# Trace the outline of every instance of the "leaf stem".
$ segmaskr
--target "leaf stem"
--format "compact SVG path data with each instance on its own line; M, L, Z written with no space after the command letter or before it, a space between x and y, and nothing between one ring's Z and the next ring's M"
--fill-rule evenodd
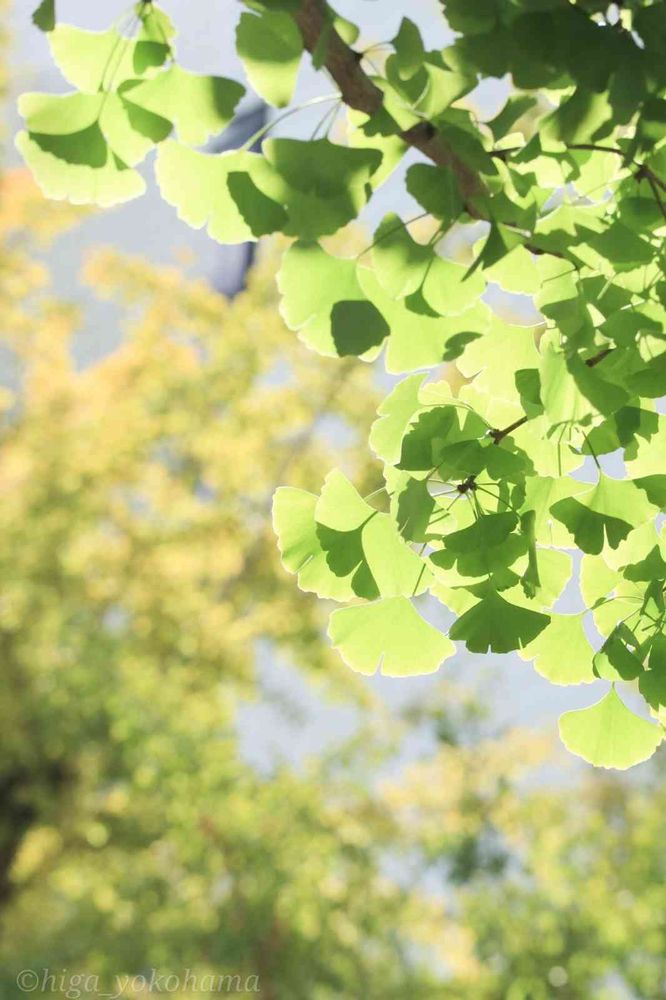
M316 97L288 109L266 123L243 144L240 148L241 151L247 151L260 139L275 126L294 114L309 107L334 100L342 100L342 95L338 92L330 94Z

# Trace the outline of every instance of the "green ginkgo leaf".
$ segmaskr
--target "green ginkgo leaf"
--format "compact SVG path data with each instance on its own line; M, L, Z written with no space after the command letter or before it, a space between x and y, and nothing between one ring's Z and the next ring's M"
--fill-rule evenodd
M385 471L387 486L391 494L390 505L391 515L401 536L406 539L421 543L426 542L431 531L431 521L435 515L436 503L428 488L426 481L413 478L408 474L390 468ZM434 532L445 518L441 518L432 525Z
M44 195L55 200L67 200L74 204L110 207L137 198L145 192L146 185L140 174L121 161L108 149L104 163L93 166L85 164L69 163L45 150L26 133L22 132L16 137L16 145Z
M172 125L169 120L125 101L123 97L115 93L105 95L99 118L99 126L113 153L130 166L139 165L153 147L164 140L172 132Z
M420 291L400 300L392 299L382 288L373 269L360 267L358 273L358 280L366 296L382 314L390 329L386 357L387 371L396 373L431 367L459 356L467 343L480 336L488 321L488 309L482 301L458 315L443 317L436 314L422 297Z
M415 414L415 418L408 425L403 439L398 467L410 471L429 471L446 465L446 473L441 478L446 479L460 468L470 467L470 473L480 471L485 461L484 449L480 442L481 436L485 435L486 427L482 420L473 412L452 404L437 407ZM476 463L476 468L471 468L472 463Z
M293 19L288 14L277 11L264 10L257 16L249 12L241 14L236 31L236 46L249 80L256 93L270 104L279 107L289 105L295 86L300 60L303 50L303 42L300 32Z
M333 469L326 477L316 509L316 519L318 523L339 531L348 531L356 529L364 525L376 512L360 495L348 478L339 469Z
M369 443L377 457L390 464L396 463L400 457L402 442L407 426L415 414L420 409L419 392L424 380L423 374L416 374L403 379L382 402L377 410L378 418L373 424L370 433Z
M638 683L640 692L653 711L658 714L663 722L663 714L666 707L666 635L659 633L653 637L648 660L649 669L640 675Z
M549 626L518 653L523 660L533 660L535 670L552 683L559 685L572 685L590 683L596 679L592 666L593 650L585 634L581 614L553 615Z
M32 21L42 32L49 32L54 29L56 22L55 0L43 0L32 14Z
M480 271L466 277L466 269L461 265L434 255L423 284L423 296L431 307L439 314L444 316L462 313L477 301L485 290L485 282Z
M76 204L94 204L109 206L129 200L143 194L146 185L140 175L111 148L102 130L100 120L105 96L73 93L61 96L36 94L23 95L18 107L27 122L30 132L20 132L16 138L16 145L45 195L56 200L66 199ZM126 145L125 152L137 153L137 143L143 150L153 142L129 129L132 141Z
M370 193L369 180L381 162L381 153L376 150L346 147L325 139L309 141L290 139L268 139L263 146L265 158L281 181L281 201L287 213L287 224L282 228L286 235L312 240L335 232L354 218L365 204Z
M569 751L581 757L589 763L602 768L624 770L650 758L661 743L663 732L661 726L650 723L631 712L620 699L613 687L601 700L588 708L568 712L561 716L559 722L560 738Z
M418 28L409 18L403 17L397 34L393 40L398 74L402 79L408 79L416 73L423 65L425 54L422 38Z
M617 626L604 642L601 648L594 656L593 663L595 675L606 680L615 681L623 680L628 681L636 679L643 672L642 657L636 648L636 643L633 635L629 633L629 639L633 648L630 648L625 635L626 626Z
M242 215L229 186L230 176L248 177L254 185L261 184L263 189L275 189L276 181L272 171L262 156L241 150L235 150L215 155L198 152L174 141L168 141L159 148L155 166L156 177L164 200L176 208L178 216L195 229L206 225L208 234L220 243L231 244L252 241L260 235L277 230L284 221L285 215L281 206L266 195L257 196L254 200L256 214L250 222Z
M422 285L427 269L428 263L432 261L433 255L431 248L418 243L414 240L398 215L389 212L374 234L373 258L377 278L382 288L391 298L400 299L416 291Z
M301 340L319 353L328 356L360 355L369 359L374 356L389 332L389 327L380 312L366 299L358 280L356 261L352 258L339 258L325 252L317 243L297 242L285 253L277 282L282 296L280 310L289 328L297 331ZM302 279L304 267L309 275L307 282Z
M585 553L599 554L604 546L604 535L611 548L616 548L634 526L651 517L655 512L643 493L632 482L625 480L616 480L602 474L597 484L590 491L557 501L550 507L552 515L564 524L574 537L576 543Z
M459 216L462 210L462 201L455 176L448 168L419 163L411 165L406 174L406 186L408 191L425 210L441 220L445 229Z
M54 61L67 81L79 90L89 93L118 88L124 81L144 76L164 65L170 53L170 47L167 41L155 40L141 31L133 38L127 37L112 29L102 32L85 31L66 24L59 24L47 35Z
M381 596L386 598L400 596L412 597L422 594L431 583L432 577L424 562L410 547L401 536L393 519L387 514L379 513L366 522L362 530L362 548L371 573Z
M513 512L500 512L479 517L473 524L463 530L451 533L445 538L445 547L451 552L457 554L466 554L472 551L494 547L502 544L514 530L518 523L518 517Z
M335 572L331 569L327 555L318 536L315 515L317 497L304 491L282 486L275 493L273 504L273 526L277 537L283 565L288 571L297 575L300 589L317 594L320 598L327 598L342 602L350 600L355 596L352 581L358 562L345 574Z
M353 573L352 587L358 596L373 597L415 596L426 590L431 578L424 563L401 536L395 523L387 514L377 511L361 498L354 486L340 470L333 470L326 478L314 514L319 543L326 554L329 567L338 575Z
M378 670L385 676L402 677L426 674L436 671L444 660L454 654L455 648L450 640L422 618L406 597L393 597L373 603L336 610L331 616L328 633L332 643L348 666L359 673L370 675Z
M285 567L298 574L304 588L336 600L347 600L354 596L372 600L381 594L372 574L364 548L363 530L367 523L381 515L362 500L351 482L336 469L327 476L321 495L318 499L307 493L277 493L274 503L274 523L280 542ZM412 586L416 578L415 574L411 579ZM294 516L289 516L293 506Z
M151 148L166 137L171 130L171 123L162 117L127 103L120 94L112 93L95 95L74 92L66 95L55 95L32 93L22 95L19 101L19 111L25 119L29 135L40 147L66 162L98 164L109 154L101 148L106 144L117 157L131 167L142 161Z
M175 126L180 142L194 146L204 144L210 136L220 134L232 119L237 105L245 89L235 81L220 77L191 73L174 63L167 69L159 73L149 80L133 81L122 89L123 98L130 103L169 120Z
M549 616L507 602L494 590L489 590L481 600L467 611L454 623L449 632L450 638L456 640L464 640L468 649L472 652L485 653L489 650L496 653L505 653L525 647L541 633L550 622Z

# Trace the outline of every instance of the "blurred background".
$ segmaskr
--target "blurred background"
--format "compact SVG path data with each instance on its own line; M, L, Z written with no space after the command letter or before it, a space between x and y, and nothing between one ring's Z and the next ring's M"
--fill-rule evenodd
M350 673L326 645L324 603L300 592L279 564L269 516L272 492L281 483L317 490L330 466L341 465L367 494L381 473L367 453L367 431L387 381L362 362L323 359L308 352L279 319L274 278L280 246L222 248L183 226L156 193L114 211L94 213L43 200L12 150L15 94L26 89L66 90L51 64L46 41L30 24L31 2L0 3L3 33L0 71L6 114L0 186L0 658L0 998L14 1000L28 992L137 998L158 993L153 975L174 977L164 989L176 998L232 992L279 1000L444 998L528 1000L666 997L666 795L655 764L626 777L597 772L566 757L555 740L557 714L595 699L589 688L555 690L518 659L461 655L436 676L402 682ZM243 78L232 44L240 4L164 3L180 28L182 60L187 67ZM338 9L362 23L366 45L392 38L403 11L391 1L345 2ZM104 28L123 11L119 0L60 0L59 17L83 27ZM446 42L435 0L413 0L409 12L432 45ZM267 112L248 97L236 125L215 144L239 145L260 126ZM409 211L396 176L361 221L371 228L388 208ZM507 91L498 83L473 94L481 116L492 116ZM323 113L313 108L289 120L289 134L309 136ZM297 100L324 92L327 84L304 67ZM16 984L20 970L32 970L38 979Z

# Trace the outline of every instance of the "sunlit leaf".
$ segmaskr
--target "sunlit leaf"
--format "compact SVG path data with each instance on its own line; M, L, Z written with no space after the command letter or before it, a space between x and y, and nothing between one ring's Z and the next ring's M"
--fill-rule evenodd
M450 640L422 618L407 598L396 597L364 605L339 609L331 615L328 633L332 643L348 666L362 674L373 674L378 671L387 676L404 677L435 672L444 660L454 654L455 648Z
M662 727L648 722L635 715L623 703L613 687L601 701L588 708L568 712L561 716L559 723L561 739L567 749L595 766L624 770L650 758L662 741Z
M287 105L292 97L303 47L302 37L294 21L288 14L277 11L263 10L259 16L249 13L241 13L236 32L236 46L251 85L259 95L270 104L280 107Z
M464 640L468 649L472 652L485 653L490 651L497 653L505 653L525 647L545 629L550 620L548 616L507 602L495 590L490 590L481 600L467 611L454 624L448 633L453 640Z
M219 77L190 73L174 63L169 68L150 79L131 84L123 90L123 97L130 103L169 120L175 127L180 141L190 145L201 145L211 136L221 133L232 119L237 104L244 92L243 87L234 81Z

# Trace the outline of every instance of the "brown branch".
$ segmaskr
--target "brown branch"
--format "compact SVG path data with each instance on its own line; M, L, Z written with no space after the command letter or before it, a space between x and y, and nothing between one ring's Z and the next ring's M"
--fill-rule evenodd
M499 444L502 440L523 425L529 420L528 416L524 415L505 428L500 430L494 429L488 431L488 435L492 438L495 444ZM614 350L612 347L606 347L597 354L585 361L586 365L591 368L598 364Z
M306 49L312 54L321 46L325 48L324 65L339 88L344 103L350 107L371 116L380 111L383 105L383 93L367 75L361 65L358 53L344 42L328 19L318 0L303 0L302 6L293 16L301 32ZM408 145L419 150L435 164L451 169L456 177L459 189L466 211L474 218L481 217L479 209L474 205L474 199L487 193L485 187L477 174L458 155L429 122L424 121L416 124L410 128L399 133L399 137Z
M556 257L563 260L566 260L573 264L573 261L565 254L555 250L547 249L542 248L532 243L525 243L524 248L533 254L538 256L541 255L547 255Z
M502 440L514 431L526 423L530 419L526 414L505 428L500 430L494 429L488 431L488 435L493 439L494 444L498 445Z
M609 153L625 157L625 152L618 147L607 146L591 143L577 143L567 145L567 150L596 151Z
M598 364L607 356L613 351L613 348L607 347L602 350L597 354L590 358L585 361L586 365L591 368L596 366Z

